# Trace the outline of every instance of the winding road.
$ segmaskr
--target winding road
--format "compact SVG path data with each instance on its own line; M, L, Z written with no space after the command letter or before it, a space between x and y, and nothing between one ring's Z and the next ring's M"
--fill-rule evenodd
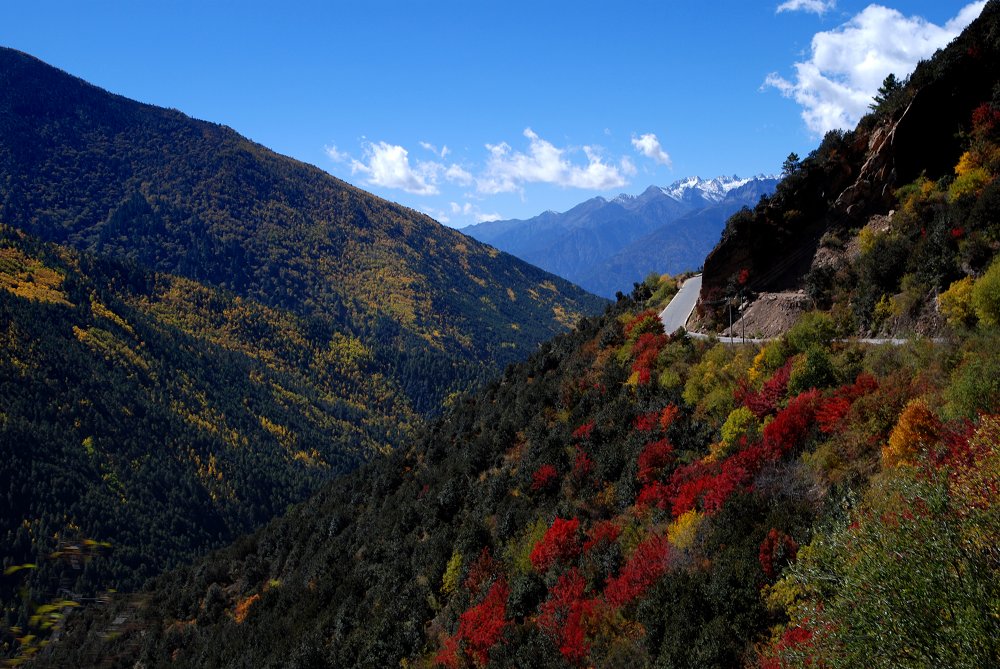
M670 334L685 326L696 304L701 291L702 275L698 274L686 280L678 292L660 314L660 318L666 333Z
M686 280L677 293L659 315L660 319L667 334L671 334L680 328L686 328L686 324L697 303L700 294L702 283L702 275L698 274ZM890 344L898 346L906 343L911 340L904 338L853 338L848 341L873 345ZM726 344L761 344L771 341L776 338L754 338L715 336L718 342ZM698 339L711 339L712 335L687 330L687 336ZM936 338L930 340L939 343L945 340Z

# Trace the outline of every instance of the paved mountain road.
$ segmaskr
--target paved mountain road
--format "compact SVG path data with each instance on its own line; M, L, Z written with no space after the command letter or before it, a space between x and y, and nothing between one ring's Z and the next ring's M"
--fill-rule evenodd
M671 334L679 328L684 327L696 304L700 293L703 275L699 274L686 280L678 292L660 314L660 319L663 324L665 333Z
M660 314L660 319L667 334L671 334L680 328L685 327L688 320L699 298L702 282L702 274L687 279L678 292ZM851 341L864 344L875 345L889 344L898 346L907 343L911 339L903 338L850 338L842 341ZM761 344L771 341L777 338L750 338L721 336L715 335L718 342L726 344ZM698 339L711 339L712 335L692 331L688 331L686 335ZM933 343L942 343L944 339L932 338Z

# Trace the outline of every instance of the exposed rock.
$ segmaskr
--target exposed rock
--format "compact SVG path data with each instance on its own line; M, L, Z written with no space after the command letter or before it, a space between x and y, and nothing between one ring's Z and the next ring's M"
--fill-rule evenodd
M896 173L893 147L897 129L912 107L912 102L903 113L899 119L877 127L872 131L869 137L865 161L861 168L855 181L839 195L834 204L834 208L844 211L849 217L856 218L876 208L890 206L893 200Z
M762 338L776 337L781 335L794 325L799 316L812 308L811 301L802 290L794 292L762 293L746 308L741 318L734 322L732 328L727 328L722 334L735 337Z
M895 211L890 211L887 215L872 215L862 230L877 234L886 234L892 229L892 217ZM861 234L852 236L845 248L845 257L849 260L856 260L861 254L860 242Z

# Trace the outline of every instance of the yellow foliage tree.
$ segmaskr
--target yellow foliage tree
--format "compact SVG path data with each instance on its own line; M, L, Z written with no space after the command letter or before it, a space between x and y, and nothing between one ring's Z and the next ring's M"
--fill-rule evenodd
M953 327L968 327L975 324L976 316L972 301L973 287L973 281L971 277L966 277L952 283L947 290L938 296L938 303L940 311L945 317L949 325Z
M698 529L702 519L703 515L694 508L684 513L670 524L667 531L668 540L673 547L680 550L688 549L692 546L696 538Z
M453 593L457 588L460 581L461 569L463 561L463 556L459 551L455 550L448 562L442 578L441 593L447 595Z
M909 402L902 412L889 438L888 444L882 450L883 463L887 466L896 466L910 463L915 454L937 442L941 432L941 423L922 398L917 398Z
M971 292L971 299L972 305L981 323L991 327L1000 325L1000 260L994 260L988 270L973 284Z

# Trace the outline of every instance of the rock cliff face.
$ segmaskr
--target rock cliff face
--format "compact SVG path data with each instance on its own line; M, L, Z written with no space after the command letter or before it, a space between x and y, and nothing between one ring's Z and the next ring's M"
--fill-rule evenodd
M973 109L994 97L993 84L1000 61L1000 40L994 30L1000 10L999 3L989 3L978 20L962 35L932 60L920 63L904 88L893 101L862 119L856 129L843 133L836 131L827 134L820 146L780 183L774 196L761 202L752 212L741 212L730 219L720 242L705 260L701 310L707 312L738 291L754 293L788 291L802 288L824 233L848 236L860 229L872 215L885 214L895 206L895 190L923 174L934 180L950 175L962 152L962 133L968 130Z

